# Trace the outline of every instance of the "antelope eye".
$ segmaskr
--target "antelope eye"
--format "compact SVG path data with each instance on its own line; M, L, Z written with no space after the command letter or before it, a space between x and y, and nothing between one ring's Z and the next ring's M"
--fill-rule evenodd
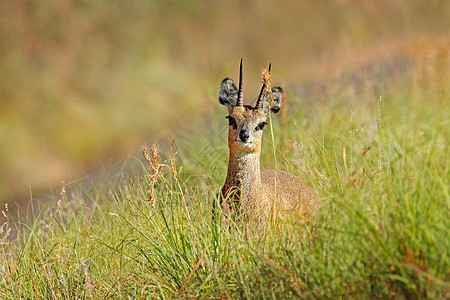
M233 129L237 129L237 124L234 118L230 116L225 117L228 119L229 125L230 126L234 127L233 128Z
M266 125L268 124L266 122L262 122L260 123L259 123L255 129L257 131L258 130L262 130L265 126Z

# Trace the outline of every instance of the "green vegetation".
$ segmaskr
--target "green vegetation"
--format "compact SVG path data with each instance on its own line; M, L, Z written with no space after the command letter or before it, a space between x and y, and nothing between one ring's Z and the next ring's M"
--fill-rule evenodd
M450 236L449 155L450 1L312 1L168 1L0 0L0 158L0 204L5 205L0 228L0 299L76 299L199 298L206 299L267 298L337 298L378 299L450 298ZM211 207L225 178L227 156L225 112L216 99L221 78L234 75L240 57L245 59L246 94L256 96L259 87L258 68L273 62L275 79L289 92L288 106L271 121L274 136L266 129L262 157L262 168L277 168L298 175L316 190L322 202L321 214L313 221L300 216L295 220L280 219L273 227L255 234L251 224L225 224L220 211L213 223ZM138 146L150 138L161 142L162 154L147 152L148 160L131 159L143 172L106 175L121 178L119 185L112 178L87 191L74 180L62 189L57 202L49 208L38 207L36 194L99 165ZM12 206L29 197L28 190L32 196L33 214L16 216ZM182 126L171 151L172 131Z
M52 210L41 211L30 226L21 225L14 240L8 239L9 222L2 227L0 299L58 299L115 298L119 299L156 298L169 299L178 298L229 299L244 298L335 298L339 297L372 298L444 298L449 296L450 286L450 214L449 180L450 176L448 100L450 93L446 86L423 82L393 85L386 88L381 98L369 91L354 95L345 90L334 90L334 95L300 99L292 95L285 116L275 116L272 122L278 166L302 177L315 189L322 200L323 206L320 216L312 222L304 218L291 221L281 220L264 234L252 232L251 223L246 236L242 225L222 224L220 213L215 223L211 219L211 206L225 177L227 151L225 134L226 122L222 118L223 112L212 115L208 123L197 122L188 133L178 139L178 153L165 153L155 161L156 155L149 152L146 176L126 177L118 190L98 185L86 198L61 192L61 199ZM263 150L263 166L273 168L273 161L270 131L266 129Z

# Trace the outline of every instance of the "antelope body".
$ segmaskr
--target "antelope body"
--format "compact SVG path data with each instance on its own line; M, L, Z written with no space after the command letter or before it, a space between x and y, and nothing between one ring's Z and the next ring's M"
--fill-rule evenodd
M268 94L264 83L262 87L256 105L252 106L243 104L243 92L242 63L241 59L240 71L239 90L231 79L226 78L222 81L219 99L220 103L227 107L229 114L227 118L229 122L228 144L229 148L229 161L226 181L221 191L221 204L225 212L242 215L248 218L262 220L272 213L275 215L279 213L284 214L295 211L304 214L312 214L319 209L320 205L319 201L313 190L294 175L283 171L273 170L260 170L260 157L262 132L270 113L277 113L281 108L283 93L281 87L274 87Z

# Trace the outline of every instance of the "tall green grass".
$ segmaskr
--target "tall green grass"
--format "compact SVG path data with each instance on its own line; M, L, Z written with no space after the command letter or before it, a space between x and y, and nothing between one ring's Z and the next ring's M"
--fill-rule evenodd
M273 228L262 234L246 233L241 225L223 222L221 212L213 222L210 208L225 177L227 155L225 119L217 113L211 116L212 130L199 122L186 134L178 138L178 154L164 153L151 165L142 163L146 176L125 177L119 189L99 185L85 197L61 191L61 199L53 209L42 210L30 225L19 225L16 238L7 237L11 223L4 223L0 260L0 299L18 299L159 298L163 299L184 298L218 299L229 298L335 298L342 297L369 298L444 298L449 296L450 260L450 221L448 125L448 90L439 98L426 86L416 87L404 86L385 93L381 98L370 93L344 101L346 94L336 94L333 102L322 99L301 99L291 96L287 116L273 118L278 168L287 170L301 177L316 190L322 202L321 214L312 222L300 217L296 220L280 220ZM271 137L267 130L263 147L262 167L273 168ZM149 199L150 189L154 196Z

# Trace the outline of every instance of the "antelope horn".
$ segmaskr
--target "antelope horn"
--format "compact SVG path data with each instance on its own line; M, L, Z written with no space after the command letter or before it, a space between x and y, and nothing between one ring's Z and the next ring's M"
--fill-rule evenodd
M243 106L243 80L242 63L242 59L241 57L240 66L239 84L238 100L236 106Z
M257 102L255 108L258 109L262 109L263 107L263 105L264 91L266 87L266 83L264 81L263 83ZM269 65L268 72L270 75L271 67L271 63Z
M263 83L258 99L255 107L257 109L261 109L263 108L263 104L264 92L266 85L267 84Z

